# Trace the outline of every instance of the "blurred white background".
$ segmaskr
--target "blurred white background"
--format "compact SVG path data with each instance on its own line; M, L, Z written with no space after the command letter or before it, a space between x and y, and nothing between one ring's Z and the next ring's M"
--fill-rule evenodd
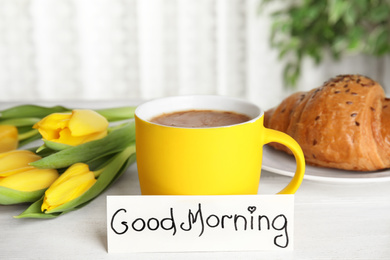
M277 52L269 47L269 35L271 22L266 12L258 13L259 0L55 0L0 0L0 101L75 100L111 100L148 99L171 95L194 94L216 94L233 96L250 100L265 108L278 104L282 98L291 93L283 88L282 71L283 64L277 59ZM390 73L386 73L383 79L378 79L378 64L374 58L362 56L350 56L337 63L329 59L316 68L310 60L304 62L303 77L299 80L298 90L307 90L319 86L330 77L344 73L358 73L372 77L383 85L390 84ZM385 61L385 72L390 71L390 60L388 56Z

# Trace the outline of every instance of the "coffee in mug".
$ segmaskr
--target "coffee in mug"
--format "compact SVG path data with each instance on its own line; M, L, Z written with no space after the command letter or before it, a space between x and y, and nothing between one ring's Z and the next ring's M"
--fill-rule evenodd
M155 117L150 120L151 122L159 124L168 126L183 127L195 128L208 127L215 127L231 125L242 123L250 120L251 118L249 116L231 111L204 110L188 110L186 111L182 111L165 114L160 115Z

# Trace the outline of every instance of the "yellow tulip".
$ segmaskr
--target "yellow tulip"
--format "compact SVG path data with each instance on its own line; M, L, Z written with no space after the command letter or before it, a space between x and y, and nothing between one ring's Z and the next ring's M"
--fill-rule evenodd
M53 169L40 169L27 165L31 162L41 159L41 157L37 155L32 152L24 150L15 150L10 152L0 153L0 186L20 191L32 191L41 190L46 188L50 186L59 176L57 170Z
M54 113L44 118L33 126L33 128L38 129L43 138L47 140L60 143L74 146L94 140L101 139L107 135L107 129L109 124L106 118L92 110L74 110L70 113Z
M42 212L48 212L64 204L77 198L86 192L90 188L94 185L96 181L95 176L93 172L89 170L89 165L82 163L76 163L70 167L46 190L43 202L41 208Z
M16 127L15 126L7 125L0 125L0 153L1 153L17 149L18 145L18 131Z

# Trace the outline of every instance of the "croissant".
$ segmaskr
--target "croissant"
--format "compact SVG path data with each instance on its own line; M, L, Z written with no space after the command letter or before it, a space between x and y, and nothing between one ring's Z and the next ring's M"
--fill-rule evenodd
M277 106L265 112L264 125L269 128L285 132L296 140L302 148L307 164L316 166L356 171L374 171L390 167L390 99L386 98L383 88L375 81L367 77L359 75L340 75L326 81L323 85L308 92L297 92L288 97ZM291 153L287 148L279 144L271 143L274 148Z

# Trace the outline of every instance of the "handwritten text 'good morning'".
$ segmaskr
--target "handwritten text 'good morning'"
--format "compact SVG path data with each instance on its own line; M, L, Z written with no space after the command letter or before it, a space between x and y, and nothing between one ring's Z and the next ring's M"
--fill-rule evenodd
M195 210L189 208L187 213L178 217L173 207L167 208L167 216L163 217L149 216L137 216L133 211L132 214L124 208L120 208L111 216L110 227L115 234L122 235L128 232L151 232L161 230L166 231L170 231L172 236L176 236L181 232L197 232L195 233L199 238L215 229L224 230L232 230L238 232L273 232L273 241L276 246L281 248L285 248L289 245L288 224L288 218L283 214L277 214L272 216L261 214L259 207L253 206L246 206L241 211L245 213L215 214L204 210L199 202Z

